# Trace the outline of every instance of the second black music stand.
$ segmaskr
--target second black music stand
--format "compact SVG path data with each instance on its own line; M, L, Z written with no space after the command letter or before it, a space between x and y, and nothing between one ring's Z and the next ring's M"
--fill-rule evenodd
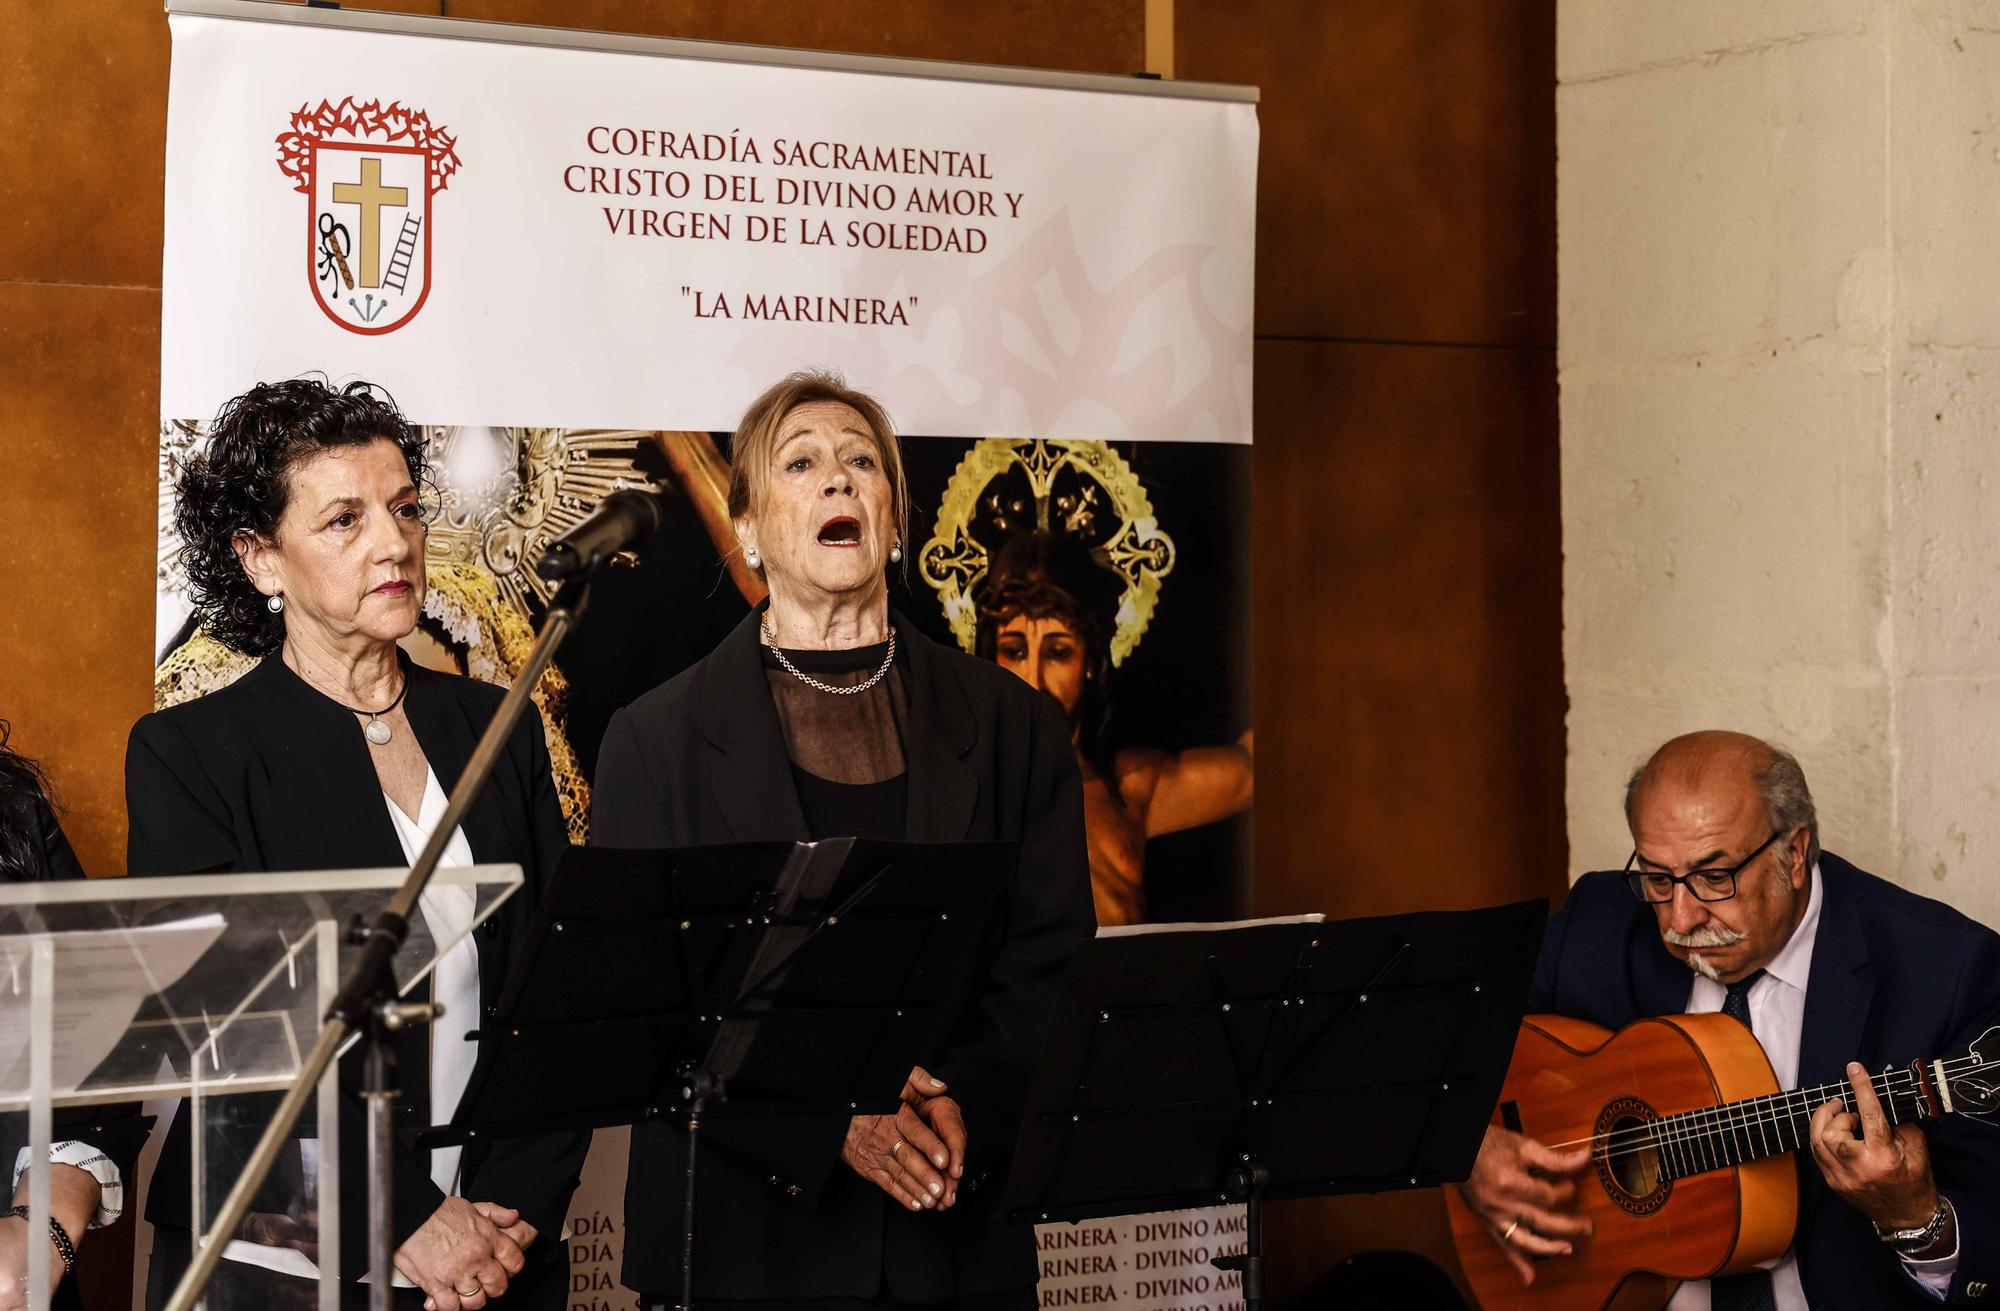
M1470 1171L1510 1060L1546 916L1545 901L1487 909L1332 922L1278 922L1099 937L1073 958L1030 1093L1005 1198L1007 1219L1018 1222L1070 1220L1247 1202L1246 1250L1212 1262L1242 1272L1246 1311L1262 1305L1261 1205L1264 1200L1426 1187L1463 1180Z

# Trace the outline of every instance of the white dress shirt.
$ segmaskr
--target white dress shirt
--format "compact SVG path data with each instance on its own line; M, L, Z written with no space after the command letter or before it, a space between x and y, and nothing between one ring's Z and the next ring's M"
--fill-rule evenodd
M1769 1060L1781 1089L1796 1089L1808 982L1822 905L1822 879L1817 864L1811 872L1809 897L1805 915L1780 953L1767 966L1748 994L1752 1031ZM1780 1258L1763 1266L1771 1272L1776 1311L1810 1311L1799 1277L1795 1249L1788 1249ZM1923 1262L1904 1260L1905 1268L1934 1299L1943 1302L1958 1264L1957 1250L1942 1258ZM1684 1013L1720 1013L1727 995L1724 985L1697 975ZM1683 1282L1666 1311L1711 1311L1710 1281ZM1805 1168L1818 1168L1808 1159Z

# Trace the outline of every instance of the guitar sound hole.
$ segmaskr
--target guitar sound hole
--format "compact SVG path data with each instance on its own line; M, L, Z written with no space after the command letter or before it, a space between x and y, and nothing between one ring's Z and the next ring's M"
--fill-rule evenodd
M1658 1148L1649 1144L1642 1130L1661 1117L1649 1106L1635 1098L1623 1098L1605 1107L1597 1119L1595 1163L1600 1182L1608 1196L1622 1209L1634 1215L1647 1215L1662 1206L1671 1192L1671 1180L1665 1178Z

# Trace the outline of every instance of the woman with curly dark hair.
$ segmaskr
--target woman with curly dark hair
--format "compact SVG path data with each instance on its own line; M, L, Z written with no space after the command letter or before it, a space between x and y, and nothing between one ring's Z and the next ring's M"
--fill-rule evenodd
M397 645L415 626L424 601L427 470L421 438L386 397L365 382L336 387L304 378L256 386L223 407L207 447L187 463L176 487L175 519L198 622L219 640L262 661L230 687L140 719L127 749L128 872L137 875L384 867L411 863L442 819L451 789L504 696L500 688L416 666ZM559 1306L567 1287L560 1228L588 1138L569 1134L478 1149L401 1150L392 1185L397 1301L449 1311L477 1311L506 1292L508 1305ZM529 886L441 958L432 980L446 1019L401 1036L399 1129L450 1117L478 1051L470 1033L497 992L567 841L539 716L520 723L490 780L445 849L444 865L521 864ZM172 1126L147 1206L157 1232L148 1303L162 1305L190 1256L189 1128L183 1116ZM366 1168L360 1133L344 1135L341 1277L363 1277ZM251 1305L296 1301L300 1253L255 1250L247 1267L224 1262ZM438 886L420 906L438 941L463 934L475 910L469 890ZM358 1088L358 1052L343 1063L343 1080Z
M50 799L51 790L47 776L38 762L10 748L11 725L0 719L0 880L11 882L58 878L82 878L85 874L63 831Z

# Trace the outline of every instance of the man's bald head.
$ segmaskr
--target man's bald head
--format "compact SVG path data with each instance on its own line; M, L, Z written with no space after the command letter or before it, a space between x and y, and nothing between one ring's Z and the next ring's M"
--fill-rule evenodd
M1764 805L1771 830L1786 831L1803 826L1808 832L1807 866L1817 863L1820 853L1815 806L1801 766L1792 754L1748 734L1724 730L1704 730L1679 736L1663 744L1629 778L1625 795L1625 814L1630 825L1644 793L1654 789L1683 796L1722 793L1746 786L1754 789Z
M1700 974L1726 984L1746 978L1775 959L1795 930L1809 902L1809 874L1819 857L1815 812L1802 770L1792 755L1741 733L1710 731L1678 737L1660 747L1629 779L1625 807L1634 845L1631 867L1634 891L1649 901L1667 951ZM1720 900L1704 895L1720 889Z

